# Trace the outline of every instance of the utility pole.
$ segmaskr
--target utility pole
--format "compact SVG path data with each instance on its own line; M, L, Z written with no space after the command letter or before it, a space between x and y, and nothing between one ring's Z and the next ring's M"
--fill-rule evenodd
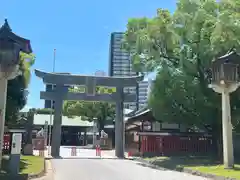
M50 117L49 130L48 145L48 155L50 155L51 138L52 130L52 125L53 111L54 107L53 109L53 102L51 99L51 112ZM53 67L52 72L54 73L55 72L55 68L56 56L56 49L54 49L53 60Z
M98 131L97 128L97 118L94 117L93 120L93 146L94 148L97 144L96 143L96 136L98 135L96 135Z

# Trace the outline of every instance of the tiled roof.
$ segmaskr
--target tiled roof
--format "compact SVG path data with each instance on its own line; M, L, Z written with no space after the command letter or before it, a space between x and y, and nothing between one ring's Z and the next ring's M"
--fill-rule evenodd
M81 117L76 117L70 118L66 116L62 116L62 126L76 126L89 127L93 126L93 122L85 121L81 120ZM40 114L35 114L34 117L34 125L44 125L46 120L47 121L49 125L50 123L50 115ZM54 120L54 116L52 116L52 123Z

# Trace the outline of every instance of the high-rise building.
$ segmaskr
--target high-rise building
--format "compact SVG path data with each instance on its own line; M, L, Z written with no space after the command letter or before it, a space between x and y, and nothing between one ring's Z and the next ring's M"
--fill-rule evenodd
M54 110L54 104L55 102L51 100L45 100L44 107L45 108L53 108ZM56 85L50 84L46 84L45 89L46 92L50 92L56 88Z
M138 94L138 103L139 109L145 108L147 106L148 96L148 88L149 84L148 81L143 81L139 83L138 88L139 93Z
M53 108L54 110L54 104L55 102L51 100L45 100L44 107L45 108ZM45 90L46 92L50 92L54 90L56 87L56 85L52 84L46 84L45 86ZM69 73L57 73L60 74L71 74Z
M149 78L139 83L138 88L139 93L138 96L138 103L139 109L145 108L148 104L148 99L151 92L154 81L153 79Z
M112 34L111 32L110 49L109 68L109 76L135 76L138 74L137 73L133 71L132 65L130 57L130 53L123 49L122 48L122 42L124 34L125 33L119 32L113 32ZM138 109L138 105L137 101L135 102L124 103L124 108L133 110ZM125 89L124 87L124 92L129 93L137 93L138 95L138 87L126 87Z

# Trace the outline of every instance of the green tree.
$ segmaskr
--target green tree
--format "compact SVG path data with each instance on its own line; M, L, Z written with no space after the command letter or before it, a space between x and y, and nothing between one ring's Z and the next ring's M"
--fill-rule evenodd
M28 86L30 81L31 75L31 66L34 64L35 60L35 55L31 54L20 53L20 62L19 67L21 74L12 80L8 81L7 95L6 112L6 123L7 125L16 124L17 118L18 120L19 111L26 105L28 92Z
M212 61L217 57L223 55L233 49L240 50L240 23L239 19L240 15L240 0L221 0L217 2L214 0L201 0L197 1L187 0L178 0L175 12L172 15L168 10L162 9L158 9L155 17L151 18L138 18L130 19L128 23L123 44L125 48L131 52L132 62L136 69L142 71L157 71L157 76L155 84L149 100L149 105L152 110L154 115L163 121L177 121L183 124L191 125L192 127L205 128L212 132L216 140L217 140L221 132L221 107L220 96L212 90L208 88L209 80L208 69ZM233 124L236 125L240 107L239 90L231 95L231 99L233 119Z
M54 110L50 108L38 108L40 109L36 109L36 114L53 114L54 112Z
M81 101L65 101L64 104L63 110L63 114L70 117L75 116L82 116L84 120L93 121L93 120L95 117L99 125L100 130L104 129L104 125L108 122L113 120L115 116L115 109L114 105L106 102L99 102Z

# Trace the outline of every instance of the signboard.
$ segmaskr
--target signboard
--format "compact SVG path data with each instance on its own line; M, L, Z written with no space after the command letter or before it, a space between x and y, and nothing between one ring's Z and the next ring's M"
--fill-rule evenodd
M20 133L13 133L12 138L12 143L11 154L20 154L21 152L22 138L22 134Z
M11 138L10 134L4 134L3 145L3 149L5 150L9 150L10 149L10 145L11 141L10 143L11 139Z

